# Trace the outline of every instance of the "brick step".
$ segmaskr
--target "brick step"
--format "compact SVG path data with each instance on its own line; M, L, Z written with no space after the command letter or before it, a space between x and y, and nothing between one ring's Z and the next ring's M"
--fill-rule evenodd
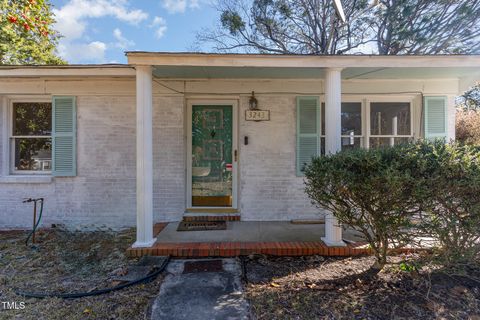
M329 247L319 240L315 242L221 242L199 243L156 243L152 248L131 248L127 249L127 255L131 257L139 257L145 255L169 255L173 257L231 257L255 254L260 254L280 256L304 256L311 255L334 256L347 256L366 255L371 254L371 250L363 243L348 244L346 247Z

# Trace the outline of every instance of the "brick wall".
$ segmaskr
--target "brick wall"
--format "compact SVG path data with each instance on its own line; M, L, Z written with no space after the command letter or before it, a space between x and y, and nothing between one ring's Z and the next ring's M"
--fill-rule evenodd
M239 125L240 137L240 205L242 220L289 220L293 218L320 218L320 210L312 207L304 192L303 178L296 176L295 168L296 162L296 97L288 95L283 96L258 96L259 107L270 111L270 121L255 122L251 121L245 121L244 114L248 107L248 97L243 97L240 101L240 121ZM244 145L244 136L249 136L249 145Z

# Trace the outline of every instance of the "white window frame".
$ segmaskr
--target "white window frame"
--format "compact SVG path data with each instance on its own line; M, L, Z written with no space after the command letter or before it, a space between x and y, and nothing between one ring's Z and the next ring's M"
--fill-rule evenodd
M354 102L361 103L362 121L362 135L353 135L354 138L360 138L360 148L370 149L370 138L391 138L391 145L395 138L415 138L415 121L416 99L419 95L380 95L362 94L348 95L342 95L341 103L345 103ZM371 103L383 103L381 102L392 103L409 103L410 107L410 135L372 135L370 126L371 124L370 113L371 107ZM323 116L321 111L322 106L325 102L325 95L319 95L320 111L319 117ZM320 139L324 141L326 135L322 134L322 126L320 120ZM341 135L341 138L350 138L350 135Z
M6 115L5 128L5 132L7 132L6 139L3 141L4 145L4 152L6 152L4 159L8 161L4 165L4 175L20 176L18 175L27 176L51 176L52 172L51 170L40 171L30 170L15 170L14 163L15 165L14 138L43 138L48 139L48 136L13 136L13 103L52 103L51 97L41 96L32 96L26 97L16 96L14 97L10 97L6 99L7 101L4 115ZM52 139L52 135L50 135L50 139Z
M390 146L394 145L394 138L414 138L414 123L415 112L414 114L415 106L415 96L383 96L367 96L365 100L366 105L366 109L365 116L366 117L365 130L366 130L365 134L364 145L366 149L370 148L370 138L390 138ZM371 103L385 103L409 103L410 109L410 135L371 135Z

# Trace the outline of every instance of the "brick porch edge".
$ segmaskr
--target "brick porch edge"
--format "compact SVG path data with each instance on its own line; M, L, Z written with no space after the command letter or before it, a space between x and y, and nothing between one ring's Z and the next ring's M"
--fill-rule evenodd
M364 242L349 243L344 247L328 247L322 241L308 242L302 242L296 241L294 242L181 242L183 243L169 242L155 243L154 247L146 248L133 248L131 247L127 249L127 256L132 257L140 257L146 255L169 255L173 257L230 257L253 254L261 254L279 256L300 256L311 255L334 256L347 256L370 255L371 251ZM154 226L154 234L158 235L167 224L165 223L159 223ZM415 249L398 249L396 253L404 253L416 251Z

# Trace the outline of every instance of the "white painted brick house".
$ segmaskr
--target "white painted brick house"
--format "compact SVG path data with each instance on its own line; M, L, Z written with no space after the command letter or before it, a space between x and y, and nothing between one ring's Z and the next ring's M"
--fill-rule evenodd
M282 220L318 218L324 214L311 205L304 193L302 168L311 156L354 147L377 147L423 137L455 138L455 97L480 78L480 56L304 56L189 54L130 52L128 65L38 66L0 66L0 228L25 228L31 226L31 207L21 203L25 197L42 197L46 198L44 224L63 224L69 226L104 226L116 228L137 225L137 246L152 245L152 223L159 221L179 221L186 212L239 214L242 220ZM328 216L326 222L326 242L334 244L341 238L341 231ZM253 91L259 108L270 113L250 112ZM248 121L247 116L270 116L266 121Z

